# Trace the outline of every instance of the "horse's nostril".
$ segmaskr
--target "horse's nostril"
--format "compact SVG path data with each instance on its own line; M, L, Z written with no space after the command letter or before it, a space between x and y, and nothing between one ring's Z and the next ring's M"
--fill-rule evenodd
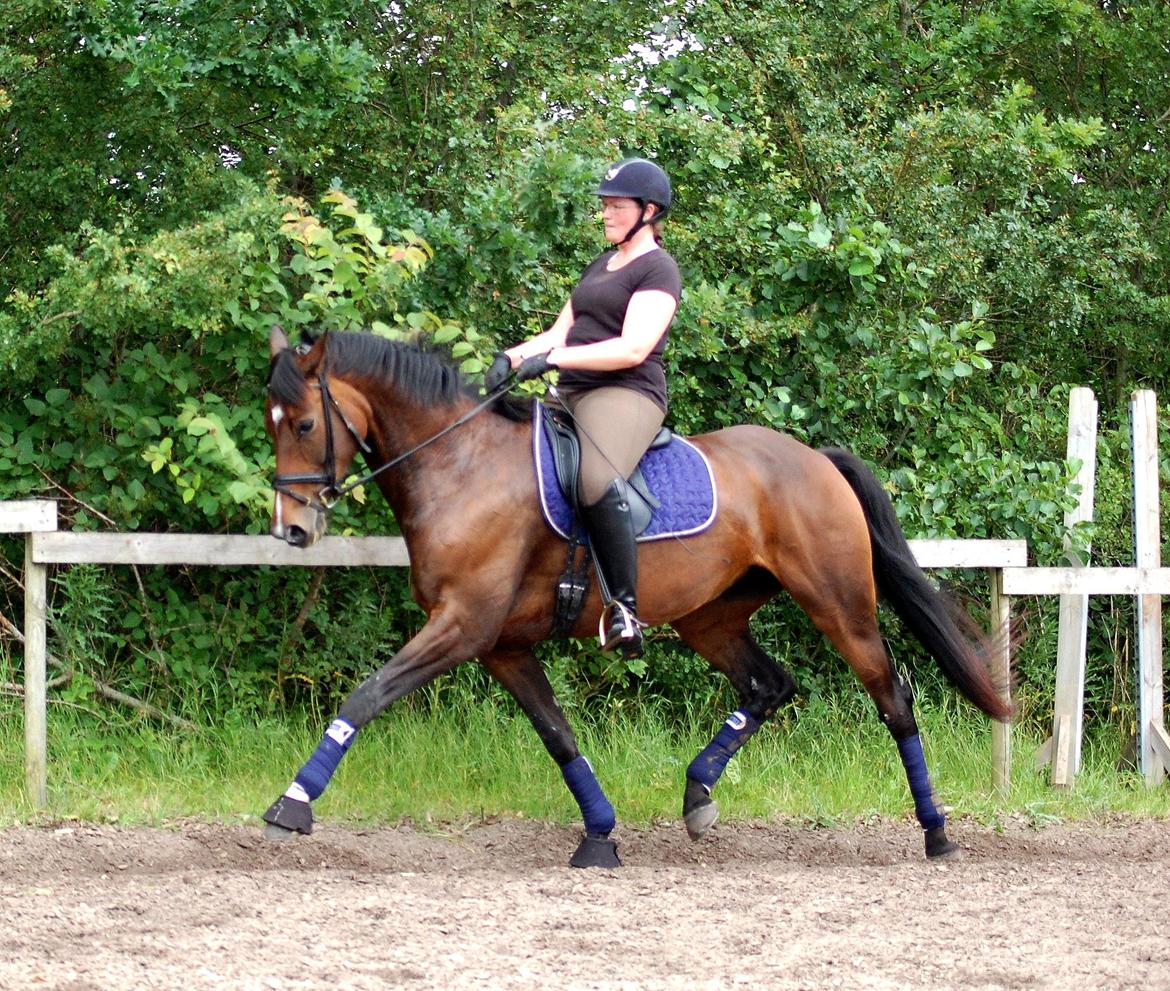
M291 525L287 528L286 535L286 539L288 543L294 546L301 547L306 546L308 541L308 534L301 526Z

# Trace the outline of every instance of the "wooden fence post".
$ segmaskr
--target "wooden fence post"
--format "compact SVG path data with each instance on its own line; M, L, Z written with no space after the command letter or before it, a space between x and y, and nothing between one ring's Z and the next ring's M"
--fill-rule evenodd
M1011 664L1010 597L1004 593L1002 570L997 569L990 571L990 607L991 629L998 637L996 654L993 660L993 677L999 685L1006 701L1011 702ZM1012 755L1012 728L1010 723L992 722L992 773L994 790L1004 799L1010 794Z
M1138 689L1137 749L1139 765L1148 786L1159 785L1164 778L1166 769L1166 735L1163 726L1163 658L1161 596L1154 594L1137 595ZM1151 390L1139 390L1132 393L1130 406L1133 460L1135 563L1137 568L1158 568L1161 562L1160 548L1159 481L1156 398Z
M32 539L30 535L26 539L24 577L25 586L24 659L25 778L27 795L34 808L43 808L47 803L47 579L48 567L33 562Z
M1060 596L1057 662L1053 726L1050 752L1052 761L1051 784L1059 786L1070 786L1080 766L1088 606L1088 595L1072 594ZM1074 480L1082 487L1077 507L1065 514L1065 525L1070 528L1093 517L1098 407L1092 392L1089 388L1074 388L1070 395L1067 458L1081 463ZM1065 556L1073 567L1088 566L1087 550L1084 559L1070 548Z
M33 558L33 534L57 530L57 502L48 500L0 501L0 533L21 533L26 534L24 583L25 587L23 672L24 683L25 777L27 795L34 808L43 808L47 802L47 668L47 566L35 562Z

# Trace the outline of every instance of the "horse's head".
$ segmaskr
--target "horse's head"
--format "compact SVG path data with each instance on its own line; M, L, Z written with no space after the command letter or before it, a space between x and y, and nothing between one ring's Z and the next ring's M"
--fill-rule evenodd
M328 335L323 335L304 347L292 350L283 329L276 325L270 333L271 362L266 411L266 427L273 440L276 456L275 495L271 534L295 546L308 547L325 533L328 512L370 425L370 407L359 391L344 380L328 375Z

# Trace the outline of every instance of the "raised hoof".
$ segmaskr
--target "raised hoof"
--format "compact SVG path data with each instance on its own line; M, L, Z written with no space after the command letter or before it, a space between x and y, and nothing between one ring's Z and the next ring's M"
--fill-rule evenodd
M570 860L570 866L576 868L584 868L595 867L612 869L620 867L621 863L617 853L616 842L605 836L586 833L584 837Z
M710 799L710 788L688 776L684 794L683 813L684 821L691 840L695 841L702 837L718 819L718 806Z
M270 826L265 831L265 836L274 839L278 838L282 839L287 838L287 834L294 832L309 836L313 827L313 817L310 803L291 798L282 795L261 817Z
M698 840L717 822L719 815L718 805L714 802L709 800L694 808L683 817L689 837L693 842Z
M939 827L925 832L925 850L927 859L943 861L961 859L962 851L960 847L945 836L945 827Z

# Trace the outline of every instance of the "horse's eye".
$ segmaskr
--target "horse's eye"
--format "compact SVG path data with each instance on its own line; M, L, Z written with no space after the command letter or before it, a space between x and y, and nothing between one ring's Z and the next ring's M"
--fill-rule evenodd
M296 430L298 435L302 437L307 436L312 430L316 421L310 417L297 423Z

